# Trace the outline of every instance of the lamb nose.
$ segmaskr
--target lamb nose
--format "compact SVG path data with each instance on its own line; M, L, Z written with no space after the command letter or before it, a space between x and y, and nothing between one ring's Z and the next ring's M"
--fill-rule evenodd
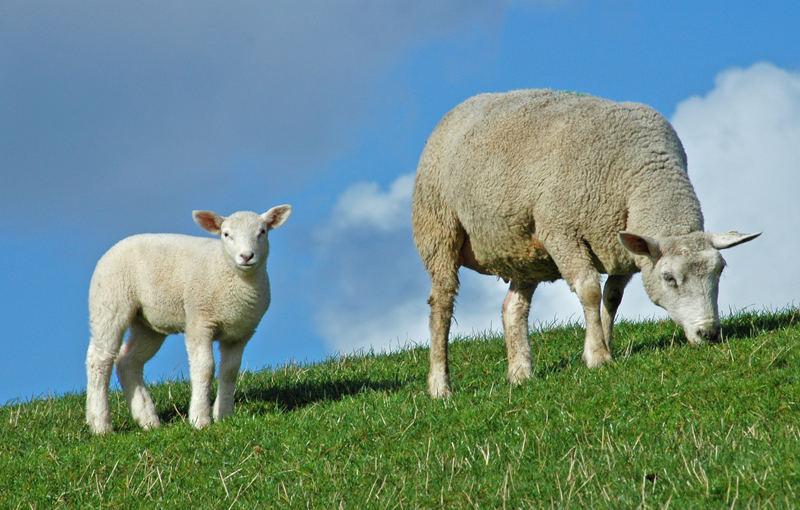
M252 259L254 255L253 252L244 252L246 253L241 253L240 256L243 262L247 262L251 260Z

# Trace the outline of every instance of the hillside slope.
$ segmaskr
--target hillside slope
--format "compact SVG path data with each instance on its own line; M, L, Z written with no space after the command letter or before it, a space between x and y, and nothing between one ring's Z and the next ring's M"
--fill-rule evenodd
M533 331L534 378L517 388L505 384L504 340L491 335L451 343L454 399L434 402L424 393L428 350L416 348L388 355L344 356L313 365L296 365L242 375L238 386L236 410L231 418L198 432L185 423L190 389L184 381L155 385L152 390L164 427L145 433L133 425L120 392L112 393L112 419L117 433L94 439L83 424L84 394L0 407L0 505L4 508L129 508L158 506L171 508L336 507L348 508L465 507L496 508L590 506L603 508L712 506L793 507L800 498L800 312L795 308L773 313L745 313L723 320L723 342L699 347L687 345L679 329L671 322L620 323L616 329L615 364L592 372L580 363L583 330L575 326Z

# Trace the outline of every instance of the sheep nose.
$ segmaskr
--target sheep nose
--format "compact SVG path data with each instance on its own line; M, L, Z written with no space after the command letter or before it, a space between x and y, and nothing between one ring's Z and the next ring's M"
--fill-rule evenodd
M249 262L252 258L253 258L254 254L253 252L244 252L240 254L240 258L241 258L243 263Z
M719 325L710 325L712 326L701 327L696 330L696 335L701 338L705 339L709 341L716 341L719 339L720 329Z

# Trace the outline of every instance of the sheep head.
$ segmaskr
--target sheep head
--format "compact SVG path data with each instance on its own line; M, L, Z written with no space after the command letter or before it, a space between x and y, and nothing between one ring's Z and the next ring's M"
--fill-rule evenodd
M618 234L621 243L630 252L641 257L642 280L646 291L653 302L667 311L672 319L683 328L687 338L693 344L719 338L720 326L717 301L720 276L725 266L725 262L719 251L754 239L761 234L742 234L734 231L721 234L695 232L683 235L653 238L624 231Z

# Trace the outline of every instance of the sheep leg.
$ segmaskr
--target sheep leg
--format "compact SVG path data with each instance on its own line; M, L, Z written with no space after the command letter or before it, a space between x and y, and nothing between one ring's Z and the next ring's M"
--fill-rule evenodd
M531 374L531 351L528 336L528 319L532 295L537 285L537 282L521 284L518 285L516 281L512 281L503 304L502 314L505 338L507 347L508 365L507 381L512 384L518 384L529 378Z
M211 423L211 407L209 398L211 386L215 369L215 363L213 355L213 328L196 325L187 327L185 336L190 368L190 378L192 390L189 411L189 422L197 428L203 428Z
M446 398L451 396L450 376L448 360L448 342L455 297L458 285L457 270L447 280L434 280L428 302L430 306L430 332L431 336L430 357L430 368L428 378L428 392L434 398Z
M218 390L216 399L213 408L213 417L216 422L233 413L234 405L234 397L235 385L241 363L243 351L248 340L244 340L234 343L220 342L220 363L218 379Z
M612 352L613 325L615 316L622 299L625 287L631 279L632 275L609 275L603 289L603 304L601 312L601 319L606 346L609 353Z
M607 362L611 361L611 355L606 343L602 326L600 314L602 295L599 280L599 273L593 270L587 270L574 281L573 288L581 302L584 312L586 327L586 331L583 358L589 368L596 368Z
M127 328L127 318L119 319L117 315L113 314L109 317L98 317L104 310L95 311L90 303L90 322L92 333L86 359L87 383L86 410L86 421L94 434L104 434L112 431L109 406L109 386L115 360Z
M116 363L118 376L131 413L136 423L146 430L159 427L160 423L155 406L145 384L143 376L143 368L145 363L152 358L162 345L166 336L156 332L135 320L131 326L130 336L124 345Z
M611 361L611 355L605 340L601 319L601 309L602 295L599 272L594 268L588 246L584 242L561 238L550 240L547 249L556 263L562 276L577 295L581 303L584 313L586 325L586 329L583 358L589 368L594 368Z

